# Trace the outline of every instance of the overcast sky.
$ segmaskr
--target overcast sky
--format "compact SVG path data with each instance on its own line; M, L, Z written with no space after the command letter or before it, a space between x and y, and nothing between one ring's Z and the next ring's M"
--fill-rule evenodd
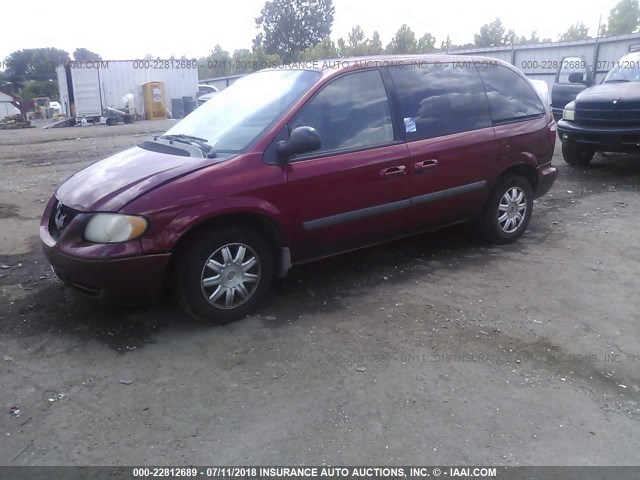
M21 8L5 8L0 25L0 60L15 50L28 48L53 47L64 49L71 55L75 48L83 47L100 54L106 60L143 58L147 54L167 58L171 56L194 58L206 56L217 43L230 52L239 48L249 48L256 32L254 19L260 12L265 0L207 1L183 0L170 2L160 1L87 0L80 2L65 0L28 0ZM418 0L334 0L335 14L332 39L345 38L353 26L360 25L368 37L377 29L385 46L403 23L408 24L418 38L428 31L436 37L436 47L449 35L454 44L470 43L482 25L499 17L507 30L514 29L518 35L530 35L535 29L540 38L549 37L554 41L573 24L583 20L591 36L596 34L599 16L605 24L610 10L619 0L586 1L582 0L538 0L530 2L507 0L464 1L458 0L424 1Z

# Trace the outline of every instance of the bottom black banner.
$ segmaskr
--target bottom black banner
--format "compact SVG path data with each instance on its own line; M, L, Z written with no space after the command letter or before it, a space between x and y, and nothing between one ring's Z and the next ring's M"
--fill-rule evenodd
M199 466L70 467L48 466L20 467L7 467L0 467L0 479L15 480L120 480L154 479L174 480L203 479L272 479L276 480L317 478L336 479L408 479L489 478L507 480L640 480L640 467L621 467L617 466L595 467L547 467L543 466L531 467L457 466L346 466L342 467L312 466L263 466L259 467Z

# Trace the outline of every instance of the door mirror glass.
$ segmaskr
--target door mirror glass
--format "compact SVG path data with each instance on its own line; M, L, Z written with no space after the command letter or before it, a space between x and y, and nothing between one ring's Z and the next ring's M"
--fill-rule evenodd
M288 158L294 155L299 154L307 153L321 148L321 140L319 134L314 128L307 126L300 126L293 130L288 141L282 141L278 143L277 149L278 153L281 157Z
M583 83L584 81L584 77L583 73L579 72L574 72L569 74L568 79L569 83Z
M577 56L573 57L564 57L560 63L556 76L555 83L564 84L583 84L589 86L593 83L589 68L585 58L581 56Z

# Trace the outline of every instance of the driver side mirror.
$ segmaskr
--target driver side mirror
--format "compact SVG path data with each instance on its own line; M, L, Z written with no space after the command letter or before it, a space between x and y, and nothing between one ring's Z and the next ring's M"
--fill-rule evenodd
M319 134L314 128L307 126L296 127L292 132L288 141L282 141L277 144L277 151L280 156L284 158L289 158L294 155L305 153L317 150L321 147L321 140Z

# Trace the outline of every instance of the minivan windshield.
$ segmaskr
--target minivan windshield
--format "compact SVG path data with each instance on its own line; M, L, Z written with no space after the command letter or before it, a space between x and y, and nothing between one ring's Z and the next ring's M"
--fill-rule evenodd
M207 142L218 153L238 153L243 151L315 83L321 76L320 72L304 70L266 70L243 77L195 110L167 132L165 136L183 136L196 137Z
M615 66L608 72L603 81L604 83L615 82L636 82L640 81L640 53L631 53L624 56L617 61Z

